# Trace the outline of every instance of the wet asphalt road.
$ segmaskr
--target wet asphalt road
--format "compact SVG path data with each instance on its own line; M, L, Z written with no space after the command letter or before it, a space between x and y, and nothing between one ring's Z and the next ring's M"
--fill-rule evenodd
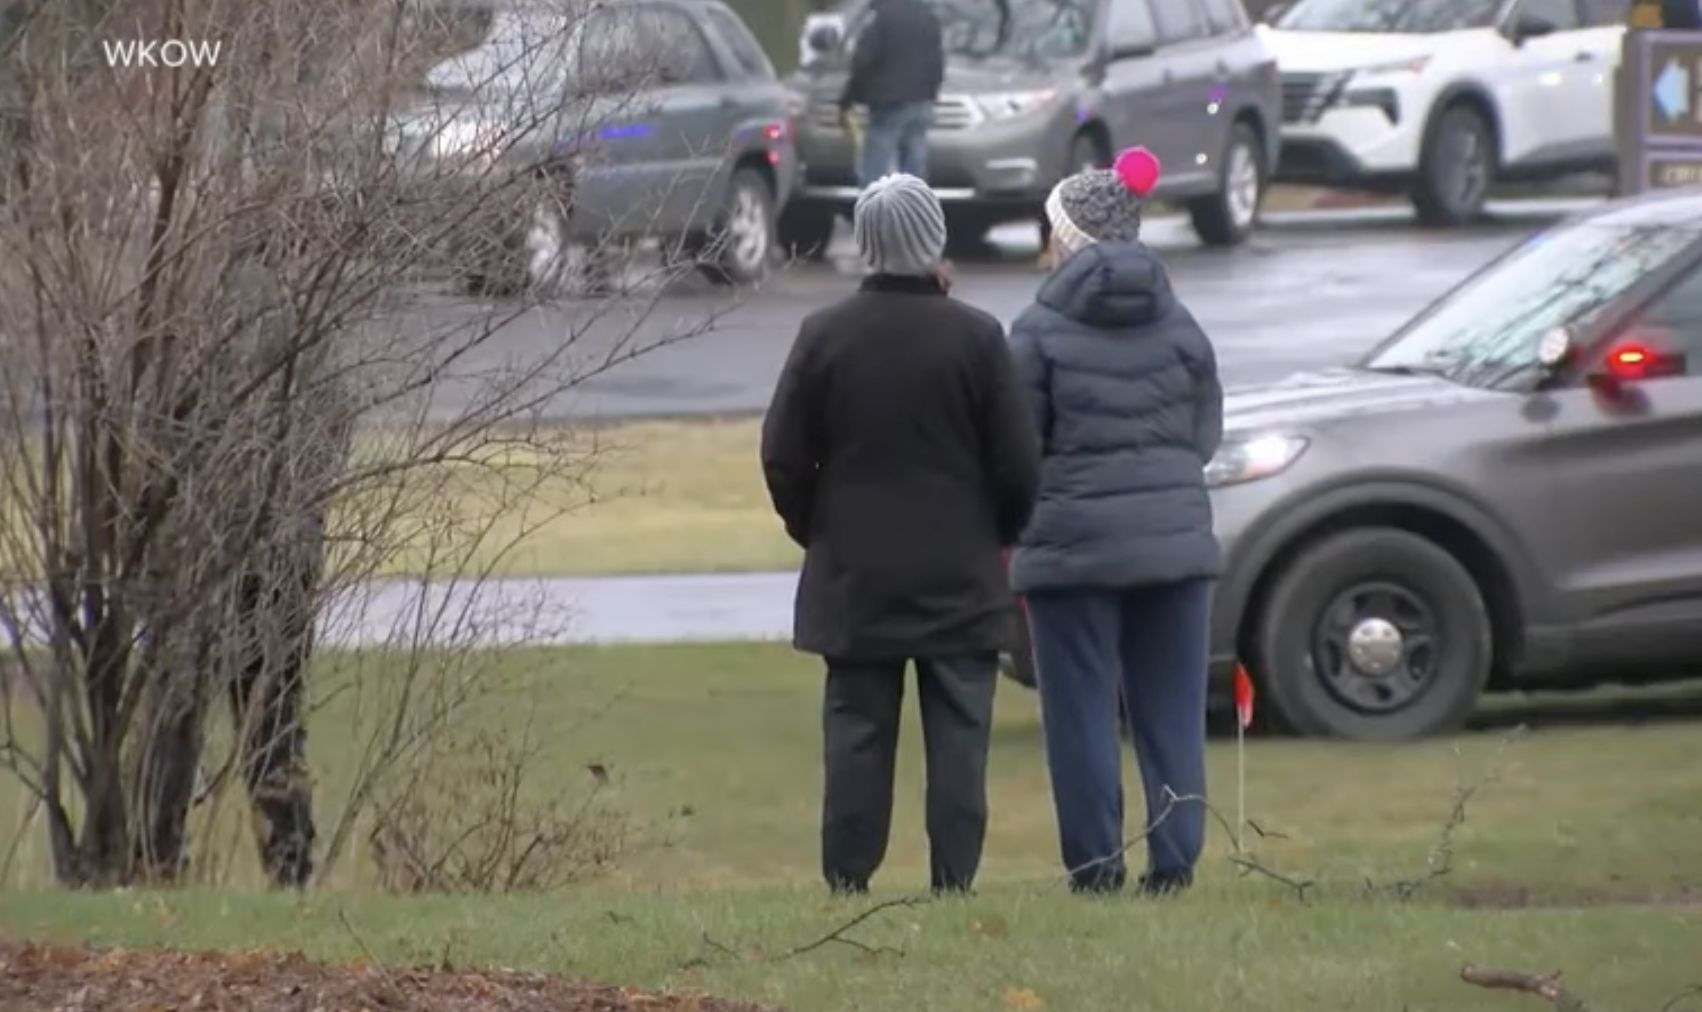
M1215 342L1227 384L1255 383L1352 358L1477 267L1530 233L1589 202L1559 200L1496 205L1491 222L1467 230L1424 232L1400 209L1276 214L1248 246L1230 251L1201 250L1182 219L1149 221L1147 238L1166 254L1176 288ZM530 314L511 322L434 386L432 415L455 418L484 376L558 353L570 336L580 376L586 363L602 362L616 345L643 349L682 335L696 335L634 357L547 398L540 414L551 420L751 413L763 410L802 315L848 291L855 284L853 256L842 239L830 263L790 268L755 292L735 296L693 278L674 285L663 295L594 309L590 302ZM1038 282L1033 228L1012 227L995 235L999 247L989 258L959 263L956 294L1009 322L1027 304ZM488 313L500 305L435 296L419 307L433 322Z

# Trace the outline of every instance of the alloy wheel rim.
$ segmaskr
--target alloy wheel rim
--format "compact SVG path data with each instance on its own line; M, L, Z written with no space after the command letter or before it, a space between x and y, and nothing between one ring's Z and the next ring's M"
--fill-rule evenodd
M1246 143L1236 143L1231 147L1226 175L1226 200L1231 219L1239 229L1252 225L1257 213L1260 186L1259 171L1253 153Z
M767 222L762 201L749 187L741 187L735 194L726 229L729 256L736 266L743 271L754 271L765 261L769 253L769 239Z
M566 224L558 210L547 202L541 202L534 206L529 216L522 242L528 279L535 286L549 286L561 280L573 267L574 251L569 241Z
M1486 145L1480 132L1468 126L1456 127L1453 143L1449 146L1456 169L1457 177L1455 193L1460 209L1470 208L1480 200L1487 186L1488 172L1486 157Z

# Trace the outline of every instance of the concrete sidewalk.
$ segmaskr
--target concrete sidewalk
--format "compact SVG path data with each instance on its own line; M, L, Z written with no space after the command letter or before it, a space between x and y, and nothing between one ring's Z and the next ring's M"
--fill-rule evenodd
M444 583L398 581L370 584L339 596L327 609L320 626L324 644L345 647L378 646L427 640L454 643L562 645L588 643L651 643L790 639L796 572L767 573L633 576Z

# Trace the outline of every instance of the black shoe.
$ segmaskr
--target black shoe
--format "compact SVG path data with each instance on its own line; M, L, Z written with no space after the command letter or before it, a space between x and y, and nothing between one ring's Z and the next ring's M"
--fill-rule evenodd
M1138 882L1139 895L1152 898L1174 896L1190 888L1193 883L1193 874L1190 870L1175 872L1151 872L1141 875Z
M833 879L828 882L830 893L834 896L840 897L857 896L869 893L869 883L865 880Z
M1082 895L1101 896L1117 894L1124 888L1127 873L1122 869L1094 869L1076 873L1069 884L1071 892Z

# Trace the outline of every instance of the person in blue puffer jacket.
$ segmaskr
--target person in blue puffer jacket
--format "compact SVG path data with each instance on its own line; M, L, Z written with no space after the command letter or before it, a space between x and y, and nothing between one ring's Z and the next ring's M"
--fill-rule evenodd
M1056 266L1010 331L1013 351L1044 449L1039 502L1011 557L1012 588L1025 595L1036 657L1048 763L1064 862L1076 891L1115 892L1126 884L1118 708L1124 704L1146 795L1148 864L1138 884L1144 894L1167 894L1188 887L1203 847L1208 629L1212 589L1222 563L1203 472L1223 436L1223 395L1211 342L1173 292L1161 261L1140 240L1141 211L1161 169L1155 157L1139 147L1119 155L1112 169L1085 171L1061 181L1046 203Z

